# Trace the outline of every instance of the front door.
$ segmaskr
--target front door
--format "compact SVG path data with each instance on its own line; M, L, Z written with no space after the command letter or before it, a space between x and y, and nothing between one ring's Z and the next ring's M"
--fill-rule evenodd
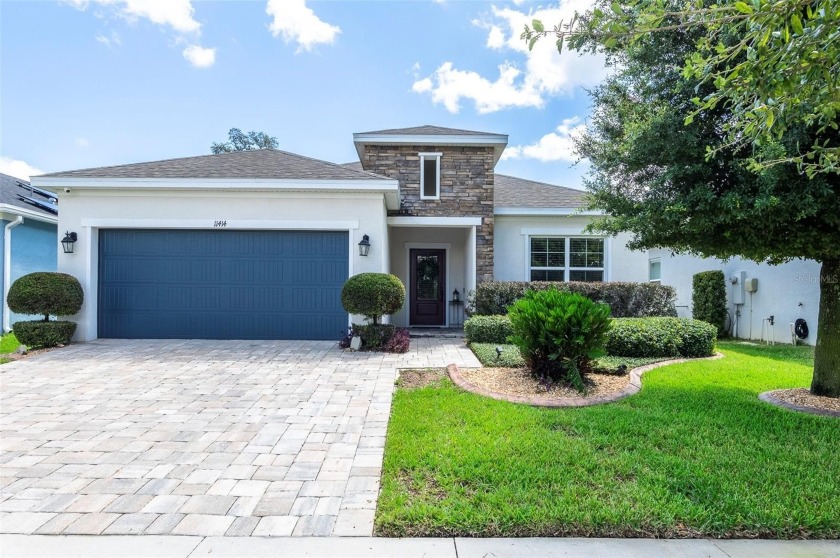
M445 282L446 274L446 251L441 249L410 249L410 325L423 326L446 326Z

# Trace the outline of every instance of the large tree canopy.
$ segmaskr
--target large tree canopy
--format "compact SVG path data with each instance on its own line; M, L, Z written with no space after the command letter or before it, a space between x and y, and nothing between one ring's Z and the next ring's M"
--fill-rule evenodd
M724 103L729 109L729 120L719 123L726 132L726 141L710 150L746 145L755 148L749 161L753 169L785 162L795 162L808 174L840 171L840 145L836 138L840 108L840 0L783 0L719 1L634 0L629 2L603 2L590 12L577 16L569 23L558 22L550 32L537 19L522 35L531 45L542 36L556 35L558 50L567 42L573 48L591 48L593 43L607 49L620 49L653 33L674 31L694 36L693 50L679 63L685 76L714 86L692 97L697 109L686 116L688 122L698 113ZM785 132L803 125L813 129L812 142L780 147L778 143Z
M592 161L592 171L585 183L591 195L591 208L603 210L608 216L593 225L594 230L609 233L630 232L634 249L669 248L675 251L725 259L736 255L777 264L796 258L811 258L822 262L821 302L812 392L840 397L840 174L831 168L831 156L824 152L810 160L815 165L829 163L809 176L801 171L801 146L840 146L837 128L804 114L808 108L798 108L799 118L789 118L769 136L760 134L755 141L731 139L735 123L746 122L743 107L731 99L723 100L721 81L684 69L709 53L704 50L709 38L720 35L715 26L684 25L680 6L665 7L661 19L651 20L639 3L605 6L603 1L596 11L585 15L572 41L573 48L604 51L615 72L592 93L594 108L587 130L577 142L578 154ZM748 29L729 28L725 44L741 44ZM773 153L774 160L755 165L756 152ZM653 23L658 31L643 34L626 32ZM734 65L761 53L742 52L730 61ZM605 34L613 15L619 26ZM662 4L656 1L657 14L662 12ZM808 79L822 80L816 73ZM809 89L821 90L815 82ZM720 59L720 68L729 62Z
M227 142L221 143L213 143L211 146L211 152L215 154L227 152L253 150L270 148L274 149L278 147L278 138L270 136L263 132L259 132L251 131L246 134L236 127L229 130L229 138Z

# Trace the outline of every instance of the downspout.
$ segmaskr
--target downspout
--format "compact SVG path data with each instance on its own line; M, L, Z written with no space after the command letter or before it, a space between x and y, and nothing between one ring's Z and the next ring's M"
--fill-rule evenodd
M7 303L7 298L11 280L11 229L23 223L25 218L18 216L15 220L10 222L5 226L4 239L4 251L3 304L4 311L3 316L3 330L6 334L11 331L10 320L10 310Z

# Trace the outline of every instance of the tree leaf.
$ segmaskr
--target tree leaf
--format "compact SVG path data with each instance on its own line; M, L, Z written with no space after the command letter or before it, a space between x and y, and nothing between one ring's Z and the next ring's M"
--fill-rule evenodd
M533 19L532 21L532 25L535 31L539 32L540 33L544 32L544 27L543 23L539 20L537 19Z
M803 27L800 19L797 14L793 13L791 16L790 24L796 34L803 34Z
M740 13L747 14L752 14L753 12L753 8L744 2L735 2L734 6Z

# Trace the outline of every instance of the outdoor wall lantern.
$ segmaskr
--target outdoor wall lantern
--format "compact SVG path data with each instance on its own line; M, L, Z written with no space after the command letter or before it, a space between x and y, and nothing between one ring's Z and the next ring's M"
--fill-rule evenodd
M61 242L63 248L63 252L67 254L72 254L74 251L74 245L77 240L77 233L68 231L65 235Z
M455 289L452 294L452 300L455 302L459 302L460 300L460 294L458 290L456 289Z
M362 239L358 244L359 248L359 256L368 256L369 250L371 245L369 240L369 236L365 234Z

